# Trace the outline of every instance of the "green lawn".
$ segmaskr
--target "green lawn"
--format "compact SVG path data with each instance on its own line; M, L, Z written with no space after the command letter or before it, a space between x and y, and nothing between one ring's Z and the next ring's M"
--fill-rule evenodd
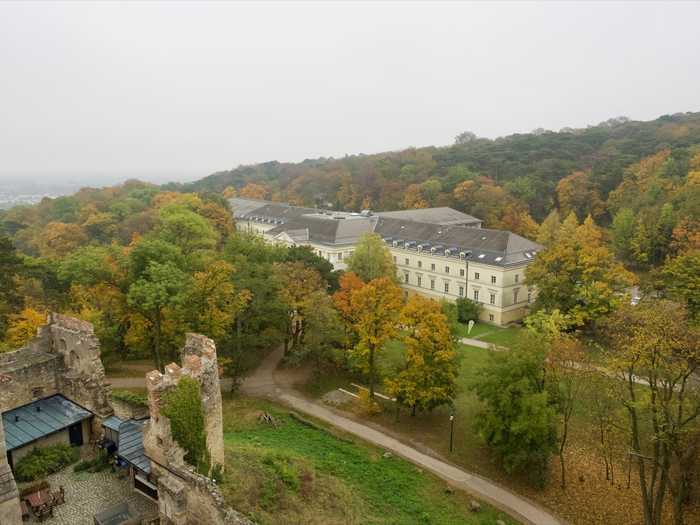
M460 492L448 493L443 481L396 457L384 457L382 450L346 436L333 433L318 426L304 424L291 417L282 408L265 402L240 398L227 400L224 407L227 476L221 488L228 501L263 525L277 523L291 524L406 525L414 524L437 525L493 525L499 518L510 524L516 523L485 504L477 514L468 510L471 497ZM277 427L257 422L257 415L263 410L273 414L281 424Z
M524 328L516 326L508 327L499 327L483 323L476 323L473 328L470 334L467 334L468 326L459 322L458 331L461 337L467 337L481 340L487 342L493 343L499 346L512 346L517 340Z

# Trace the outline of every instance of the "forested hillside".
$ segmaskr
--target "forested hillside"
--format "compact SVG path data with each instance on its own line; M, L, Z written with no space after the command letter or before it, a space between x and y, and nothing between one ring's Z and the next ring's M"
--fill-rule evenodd
M684 242L697 233L697 220L700 215L700 188L697 174L700 169L700 112L661 117L651 122L635 122L621 117L584 129L565 129L558 132L541 131L489 140L466 133L459 135L453 146L416 148L372 155L357 155L336 159L307 160L298 164L271 162L216 173L194 183L169 188L190 191L235 192L243 196L286 201L297 204L355 210L370 208L381 210L437 206L451 206L484 219L487 227L504 228L533 237L539 224L555 209L563 218L573 211L580 222L589 214L601 226L613 226L616 253L629 264L644 267L660 263L674 248L670 245L674 229Z

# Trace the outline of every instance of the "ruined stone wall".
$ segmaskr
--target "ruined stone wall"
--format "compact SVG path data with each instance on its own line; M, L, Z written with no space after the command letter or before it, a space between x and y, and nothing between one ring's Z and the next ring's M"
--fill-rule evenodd
M185 347L182 352L182 368L174 363L167 365L163 374L157 371L150 372L146 377L149 403L150 419L144 430L144 448L152 464L152 474L157 481L159 496L159 511L164 522L176 525L251 525L250 521L226 505L215 483L198 472L184 461L184 450L173 440L169 419L161 413L162 396L176 385L183 376L195 378L200 384L205 416L205 426L207 433L207 445L213 464L219 464L223 469L224 459L222 401L215 344L212 340L197 334L187 334Z
M109 393L105 383L105 373L100 357L100 346L90 323L58 314L49 314L47 325L39 328L37 336L26 347L0 355L0 374L4 378L0 394L0 413L29 403L33 401L59 393L101 417L108 417L113 412L109 403Z
M0 525L21 525L22 522L18 490L15 481L8 463L5 447L5 438L2 418L0 418ZM0 384L1 389L3 384Z
M39 328L37 335L27 346L14 351L0 354L0 413L55 394L60 394L91 411L101 418L111 415L113 411L109 402L109 390L105 384L104 369L100 357L99 342L90 323L58 314L51 313L46 325ZM18 525L22 523L17 489L6 455L4 431L0 418L0 525ZM93 418L94 427L99 429L99 418Z
M3 378L0 387L0 412L4 412L16 407L25 405L35 400L58 393L57 371L62 370L62 363L59 363L57 356L46 351L47 341L41 338L33 340L33 345L14 351L0 354L0 372Z

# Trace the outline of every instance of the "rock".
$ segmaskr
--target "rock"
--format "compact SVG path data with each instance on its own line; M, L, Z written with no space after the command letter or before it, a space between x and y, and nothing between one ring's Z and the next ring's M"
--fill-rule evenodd
M386 452L383 454L383 458L387 458L388 459L393 457L393 454L390 452Z
M479 512L481 509L481 504L475 500L471 500L469 504L469 507L472 512Z

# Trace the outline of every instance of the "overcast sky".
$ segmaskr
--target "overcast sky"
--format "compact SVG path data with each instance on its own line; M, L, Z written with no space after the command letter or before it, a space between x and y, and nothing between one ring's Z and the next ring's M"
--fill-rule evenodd
M622 114L641 121L669 113L700 110L700 3L540 3L446 3L255 3L11 3L0 3L0 180L18 176L55 181L68 177L101 179L134 176L150 179L193 179L244 163L376 152L413 146L450 144L457 133L468 129L481 136L494 137L538 128L584 127Z

